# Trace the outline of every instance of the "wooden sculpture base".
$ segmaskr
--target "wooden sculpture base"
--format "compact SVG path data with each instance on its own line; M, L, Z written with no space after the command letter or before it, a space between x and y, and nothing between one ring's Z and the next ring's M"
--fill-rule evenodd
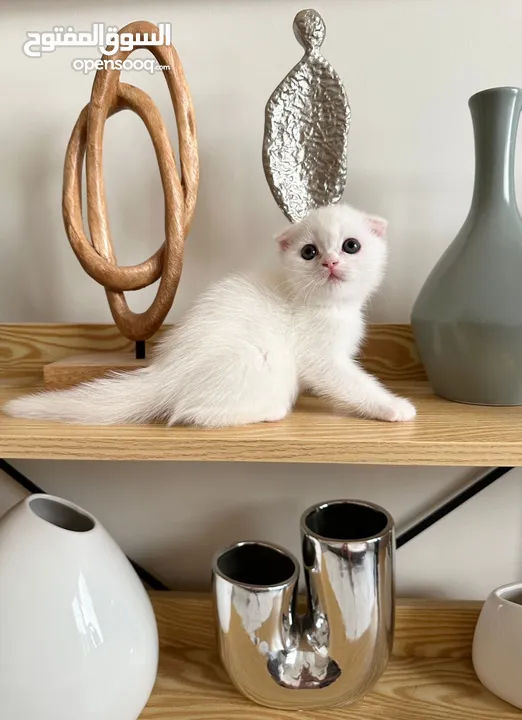
M101 351L69 357L44 365L43 371L45 388L55 390L68 388L84 382L102 377L113 371L122 372L135 370L148 365L148 359L136 359L134 353L116 352L105 352Z

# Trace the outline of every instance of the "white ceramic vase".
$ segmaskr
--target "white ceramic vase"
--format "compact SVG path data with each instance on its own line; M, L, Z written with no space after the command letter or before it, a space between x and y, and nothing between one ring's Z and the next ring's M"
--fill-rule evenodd
M77 506L62 499L46 495L32 495L13 508L0 520L0 719L8 720L136 720L147 702L155 681L158 661L158 638L156 622L148 595L131 565L117 544L95 518Z
M522 707L522 582L499 587L489 595L481 611L474 634L472 658L475 671L482 684L495 695L518 708Z

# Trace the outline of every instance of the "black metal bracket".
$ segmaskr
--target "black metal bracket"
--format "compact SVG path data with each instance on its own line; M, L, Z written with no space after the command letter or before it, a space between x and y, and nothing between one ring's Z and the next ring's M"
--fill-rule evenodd
M0 458L0 469L12 478L16 482L30 493L49 494L33 482L8 462ZM154 576L138 564L128 557L129 562L130 562L143 583L147 584L152 590L167 591L170 589Z
M406 544L469 500L513 469L513 467L496 467L480 477L475 481L430 512L416 523L397 536L396 545L397 549Z
M406 530L398 534L396 542L397 549L403 546L448 515L480 492L511 471L514 467L496 467L483 475L434 509ZM47 493L4 459L0 459L0 470L2 470L30 493ZM163 583L135 562L128 558L142 581L148 584L152 589L165 591L170 590Z

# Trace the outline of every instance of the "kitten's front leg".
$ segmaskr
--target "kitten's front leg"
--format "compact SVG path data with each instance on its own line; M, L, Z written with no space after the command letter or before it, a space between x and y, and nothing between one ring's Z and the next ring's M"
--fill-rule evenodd
M384 387L379 381L367 373L353 360L345 364L333 363L327 367L313 369L308 379L315 394L328 398L338 405L346 409L355 410L358 414L368 418L392 422L409 421L415 417L416 411L414 406L409 400L395 395Z

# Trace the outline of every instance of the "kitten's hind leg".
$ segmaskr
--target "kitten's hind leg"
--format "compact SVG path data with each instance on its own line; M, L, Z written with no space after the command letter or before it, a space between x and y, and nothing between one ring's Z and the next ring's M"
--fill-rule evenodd
M251 424L266 422L276 422L286 418L292 407L286 407L278 406L273 408L236 408L224 409L217 411L213 408L199 408L196 410L188 411L183 414L175 413L171 415L168 421L168 426L183 424L206 428L215 428L234 427Z
M201 359L194 378L187 377L185 383L180 383L171 406L169 425L181 424L210 428L234 427L248 424L279 421L286 416L293 406L297 392L297 374L292 357L285 347L263 345L242 339L236 342L242 353L232 354L228 347L219 355L209 354Z
M322 362L320 367L312 368L310 375L307 380L312 386L314 393L330 400L342 408L352 410L364 417L391 422L411 421L417 414L414 405L408 400L395 395L384 387L380 382L366 372L356 363L352 361L341 364L333 362L326 367Z

